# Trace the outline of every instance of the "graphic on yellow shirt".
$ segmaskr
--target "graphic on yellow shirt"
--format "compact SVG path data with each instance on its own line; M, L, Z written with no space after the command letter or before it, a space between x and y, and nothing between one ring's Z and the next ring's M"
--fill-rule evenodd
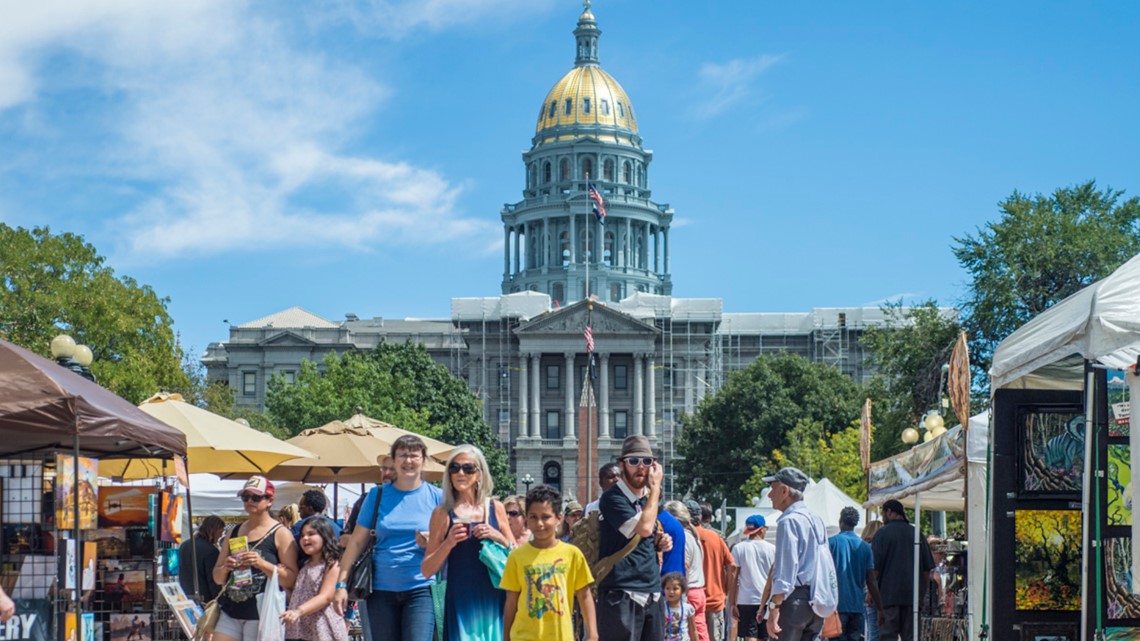
M569 602L565 592L567 565L566 559L559 558L551 563L538 563L525 567L526 582L526 597L527 611L530 617L536 619L541 619L547 612L551 612L558 616L566 616L561 606Z

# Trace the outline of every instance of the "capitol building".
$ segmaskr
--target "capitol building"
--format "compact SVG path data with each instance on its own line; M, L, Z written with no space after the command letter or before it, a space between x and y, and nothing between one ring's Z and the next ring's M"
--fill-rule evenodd
M880 308L820 308L798 313L724 313L722 299L674 297L670 268L670 238L674 209L655 199L649 187L652 152L644 147L634 104L618 82L600 67L598 22L587 4L574 29L575 65L556 82L540 103L531 147L523 155L523 200L503 206L503 270L499 297L452 299L450 318L428 319L359 318L327 319L295 307L230 327L228 340L210 345L203 360L209 380L229 383L238 404L263 411L270 377L294 377L305 359L320 363L327 354L372 349L381 342L415 341L469 386L482 402L486 421L496 433L514 472L555 486L583 501L595 497L598 463L613 460L627 434L646 434L667 464L671 466L682 413L691 413L704 396L719 389L730 372L746 367L759 355L788 352L833 366L861 383L873 374L860 339L866 327L884 322ZM596 377L590 382L584 331L588 323L592 328ZM588 185L593 184L604 203L604 224L597 221Z

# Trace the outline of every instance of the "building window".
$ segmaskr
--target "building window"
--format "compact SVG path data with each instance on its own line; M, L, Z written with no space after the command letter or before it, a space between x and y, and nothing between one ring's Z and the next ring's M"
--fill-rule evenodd
M613 253L615 238L613 232L608 231L604 233L603 240L603 263L608 266L613 266Z
M546 388L549 390L558 390L560 387L560 371L561 369L559 365L548 365L546 368Z
M625 411L615 411L613 418L613 438L618 439L625 439L628 435L628 413Z
M629 161L625 161L623 164L623 182L627 184L632 184L632 169L631 165Z
M562 437L561 433L560 420L561 415L559 411L546 411L546 419L544 427L544 438L549 439L558 439Z
M583 178L587 178L593 177L592 162L591 158L583 158L581 164L582 170L582 174Z
M572 262L570 236L568 231L562 231L559 235L560 252L561 254L563 267L567 266Z
M624 365L615 365L613 369L614 383L614 390L624 390L628 389L628 368Z
M242 372L242 390L244 396L256 396L256 381L257 377L255 372Z
M543 166L543 182L547 183L551 182L552 178L552 169L550 161L546 161Z
M552 101L549 106L548 118L549 117L553 118L556 114L556 101Z
M610 108L609 103L607 99L603 98L600 102L600 106L602 115L607 116L610 114Z
M616 302L620 301L622 297L621 295L622 291L621 284L619 283L612 283L610 290L610 297L611 301Z
M603 176L604 180L609 181L613 181L614 177L614 161L611 159L606 159L603 164Z
M583 100L582 110L584 114L589 114L591 111L591 101L589 97L584 97Z
M570 160L567 158L563 158L560 162L559 181L565 181L570 180Z
M619 115L624 119L625 115L624 109L622 103L618 102L616 104L618 109Z
M568 116L572 114L573 106L573 100L570 98L566 98L564 104L564 115Z
M554 301L558 303L565 302L565 292L564 283L557 282L552 284L551 289L551 296Z
M295 383L296 377L296 371L291 370L287 370L283 372L284 380L286 384L291 385Z
M543 483L561 493L561 466L557 463L552 461L545 464L543 470Z
M500 409L499 414L499 421L500 425L509 425L510 421L510 409Z

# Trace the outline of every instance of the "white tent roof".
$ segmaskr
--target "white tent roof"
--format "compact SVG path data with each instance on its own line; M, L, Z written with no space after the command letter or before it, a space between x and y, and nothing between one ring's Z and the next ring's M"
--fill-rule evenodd
M194 518L198 519L207 515L228 516L241 516L245 514L241 501L237 497L244 484L246 479L232 480L223 480L211 474L191 474L189 481ZM275 482L275 496L273 508L275 511L291 503L297 503L301 495L308 489L317 488L323 489L331 505L333 498L333 490L331 486L314 485L295 482ZM342 518L360 496L360 484L349 484L341 483L338 492L339 508L336 512L337 518Z
M804 493L804 502L808 509L820 516L827 528L829 537L839 532L839 512L845 507L853 507L862 514L863 510L861 505L842 491L828 479L824 478L817 482L810 482ZM763 515L768 526L767 539L774 540L776 531L776 522L782 513L774 509L766 488L757 505L751 508L736 508L736 529L727 538L739 537L747 517L757 513ZM863 523L859 524L855 531L861 531Z
M991 388L1082 389L1083 360L1096 361L1112 369L1122 369L1135 364L1140 353L1140 254L1128 261L1107 277L1081 290L1042 313L1009 336L995 350L991 371Z

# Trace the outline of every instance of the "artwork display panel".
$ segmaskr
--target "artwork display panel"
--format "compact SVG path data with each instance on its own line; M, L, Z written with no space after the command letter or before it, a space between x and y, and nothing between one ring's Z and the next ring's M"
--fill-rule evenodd
M1106 378L1107 386L1107 402L1109 410L1109 418L1108 433L1109 437L1129 437L1130 395L1123 370L1109 370Z
M150 508L152 497L156 491L154 487L130 486L104 486L100 488L98 518L99 526L104 528L134 526L148 526L150 522Z
M1080 641L1077 623L1023 623L1021 631L1021 641Z
M1131 473L1130 464L1130 446L1125 444L1109 444L1107 448L1107 464L1106 469L1107 489L1106 526L1132 526L1132 521Z
M55 501L55 526L60 529L70 529L75 527L74 521L75 495L79 495L79 528L84 529L94 529L98 524L98 489L97 480L98 462L94 459L83 457L78 458L78 480L76 476L75 457L58 453L56 457Z
M1028 410L1021 413L1019 421L1020 454L1018 458L1020 475L1019 493L1023 495L1050 496L1076 495L1080 493L1084 462L1084 418L1078 408L1067 410L1043 409Z
M1105 641L1140 641L1140 628L1130 627L1107 627L1105 630Z
M161 541L166 542L180 544L182 539L183 505L183 497L173 492L163 491L161 505L162 509L161 530Z
M143 613L127 613L123 614L110 614L110 641L152 641L151 630L151 615Z
M1080 609L1082 536L1082 513L1076 510L1015 510L1015 602L1017 611L1076 611Z
M1104 555L1106 582L1106 592L1105 596L1108 619L1140 619L1140 594L1131 594L1131 580L1132 554L1130 537L1105 538Z

